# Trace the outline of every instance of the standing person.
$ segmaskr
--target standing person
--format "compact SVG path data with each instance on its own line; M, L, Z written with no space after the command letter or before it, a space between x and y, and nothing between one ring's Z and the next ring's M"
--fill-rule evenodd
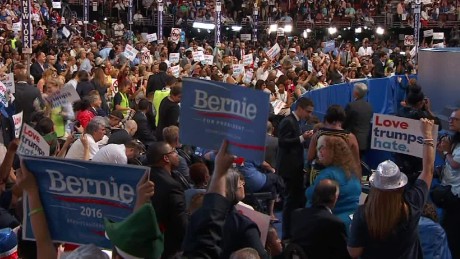
M95 90L94 86L90 80L89 82L89 76L88 72L84 70L80 70L77 74L78 79L78 83L76 87L76 90L80 97L81 98L88 96L91 91Z
M345 122L343 124L343 128L349 131L354 134L358 142L360 157L362 157L369 147L369 142L370 122L372 118L373 114L373 109L370 103L369 103L364 99L368 91L367 85L363 83L355 83L353 90L353 95L354 101L349 103L345 108L346 116Z
M178 126L179 120L180 107L179 104L181 100L182 92L182 85L179 83L171 87L170 95L166 98L164 98L160 104L158 112L159 116L158 125L156 129L156 137L158 141L163 140L163 129L169 126L173 125Z
M444 155L445 163L444 169L442 175L441 185L446 186L450 186L450 190L446 196L451 198L446 200L443 204L436 204L444 209L444 216L441 224L446 232L450 249L454 258L460 258L460 225L458 221L460 214L460 109L454 111L449 118L449 130L455 132L452 138L444 137L438 147L438 150ZM433 191L432 196L434 201L434 193Z
M95 90L97 90L98 91L102 102L100 107L107 115L110 112L109 107L107 103L107 90L110 86L110 84L107 84L106 78L105 77L104 70L101 66L101 68L96 68L93 78L91 81L94 86Z
M14 68L14 76L16 80L15 84L16 86L16 90L14 94L15 100L14 102L16 111L17 113L23 111L23 119L24 123L30 123L31 115L34 112L39 110L44 107L44 102L42 96L40 92L37 88L32 85L28 84L28 79L26 66L21 63L17 63Z
M170 76L165 72L167 72L168 66L165 62L161 62L159 65L159 73L154 74L149 77L147 84L147 96L152 93L158 90L162 90L166 85L167 79Z
M48 67L49 66L45 63L46 61L46 54L43 52L39 51L36 55L36 61L31 65L30 70L30 74L33 76L34 80L34 84L37 84L38 82L41 78L43 73Z
M285 183L286 187L285 203L283 209L283 239L288 239L290 236L290 230L291 212L296 209L304 207L305 203L304 188L304 176L303 172L304 166L304 151L303 142L314 134L311 130L301 134L300 127L300 120L308 120L313 112L314 106L313 101L304 97L300 97L297 102L295 111L281 121L278 130L278 140L279 148L277 158L277 166L276 170L283 179Z
M423 138L423 170L414 184L404 188L408 182L408 177L399 171L398 167L392 161L386 161L380 164L370 179L371 187L369 195L365 204L360 206L354 215L350 231L350 237L348 241L348 250L352 258L371 258L375 259L384 258L423 258L418 232L418 223L428 196L433 177L434 165L434 147L432 131L433 127L433 121L421 118L421 134Z
M175 149L165 142L156 142L149 146L147 153L147 157L148 163L152 166L149 179L155 183L155 194L151 200L156 213L160 228L164 234L164 250L162 258L174 258L181 250L182 241L184 237L187 224L187 218L185 206L185 199L184 192L181 186L172 176L172 170L176 168L179 164L179 159L178 154Z
M128 113L131 109L130 107L128 94L130 90L131 85L131 81L129 79L125 78L118 82L118 86L119 90L115 95L113 101L113 105L114 109L113 110L121 111L124 117L126 118L128 114Z

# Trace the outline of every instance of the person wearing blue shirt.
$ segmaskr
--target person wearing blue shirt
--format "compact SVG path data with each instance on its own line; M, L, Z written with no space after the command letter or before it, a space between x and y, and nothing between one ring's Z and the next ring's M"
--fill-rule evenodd
M326 168L319 172L318 176L314 180L310 187L306 189L307 203L307 207L311 207L313 194L316 185L323 179L329 179L335 181L339 185L340 193L335 207L332 212L344 222L348 231L351 220L351 215L355 212L358 207L359 199L361 192L360 176L357 175L356 165L353 162L353 156L351 150L347 144L342 138L334 136L322 136L318 139L317 146L317 154L319 161Z

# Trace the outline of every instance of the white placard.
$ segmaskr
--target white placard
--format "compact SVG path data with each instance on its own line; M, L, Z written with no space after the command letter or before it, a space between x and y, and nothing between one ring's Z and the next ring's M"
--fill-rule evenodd
M6 87L8 92L11 93L15 93L15 89L14 74L12 73L7 73L9 74L5 74L2 80L1 80Z
M215 7L216 12L221 12L222 8L222 3L219 1L217 1L216 4L216 9Z
M175 64L179 63L180 58L180 54L178 53L170 53L169 56L169 61L171 64Z
M67 38L71 35L71 33L67 28L65 25L62 30L63 35Z
M405 35L404 40L404 45L407 46L411 46L415 45L414 36L412 35Z
M52 108L60 107L67 104L71 104L76 101L81 99L73 86L69 85L59 90L52 95L47 98L47 101L50 103Z
M194 61L204 61L204 55L203 51L194 51L196 52L192 52L192 54Z
M270 222L270 216L251 209L246 207L239 204L238 203L235 207L238 213L240 213L245 216L252 220L255 224L256 223L259 229L260 233L260 239L263 245L265 246L266 240L267 239Z
M60 1L58 2L54 2L53 0L52 4L52 8L55 9L61 9L61 2Z
M444 38L444 32L435 32L437 33L433 33L433 40L443 40Z
M286 104L282 101L280 100L276 100L272 102L271 103L272 107L273 105L274 110L274 114L277 115L279 114L281 110L285 107Z
M247 71L246 71L244 76L243 81L245 84L250 84L252 80L254 73L253 71L249 70Z
M278 28L277 31L277 36L279 37L284 36L284 29L282 28Z
M149 42L157 41L158 40L157 35L158 34L154 33L152 34L147 34L146 36L146 40Z
M15 138L19 138L23 122L23 111L22 111L19 113L15 114L12 116L14 124L15 136Z
M240 64L234 64L232 65L233 71L233 76L236 77L240 76L244 71L244 65Z
M124 52L125 56L128 60L133 61L136 57L138 53L138 50L137 50L133 47L131 45L127 44L125 47L125 51Z
M252 36L251 34L241 34L240 37L241 41L250 41Z
M213 65L214 56L212 55L204 55L204 59L202 63L205 65Z
M170 69L171 73L174 77L179 78L180 72L180 67L181 66L178 65L170 67Z
M424 33L424 37L429 37L433 36L433 29L429 29L431 30L426 30L422 33Z
M313 65L311 60L308 60L307 69L308 72L312 72L313 70Z
M252 64L253 62L253 54L251 53L246 55L245 54L242 58L242 61L243 65L248 66Z
M14 32L18 32L20 31L22 26L21 22L16 22L18 23L13 23L12 25L12 29Z
M423 157L423 136L420 129L421 125L421 121L400 117L381 114L374 114L373 119L373 124L371 140L371 148L373 149L382 150L415 156L420 158ZM435 147L438 134L438 127L436 124L433 128L432 137L434 141Z
M173 28L171 29L171 33L170 35L171 41L176 42L176 43L179 42L181 34L181 29L177 28Z
M266 52L267 57L271 60L272 60L279 54L281 50L279 45L278 44L277 42L271 49Z
M18 148L17 153L21 155L46 156L49 156L50 148L49 144L46 141L40 134L27 124L23 124L20 139L20 143Z
M0 102L6 107L8 107L8 92L7 87L3 84L4 83L0 81Z

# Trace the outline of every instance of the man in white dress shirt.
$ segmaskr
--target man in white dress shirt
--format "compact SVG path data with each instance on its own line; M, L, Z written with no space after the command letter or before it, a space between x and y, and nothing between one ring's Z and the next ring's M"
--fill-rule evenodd
M106 130L109 126L108 122L106 118L100 116L96 116L90 121L85 129L86 133L71 146L65 158L85 160L91 160L95 154L99 151L99 145L96 143L101 140L102 140L106 133Z

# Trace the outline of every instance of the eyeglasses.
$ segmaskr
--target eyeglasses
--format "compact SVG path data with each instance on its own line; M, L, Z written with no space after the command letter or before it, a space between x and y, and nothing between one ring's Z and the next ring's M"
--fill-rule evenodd
M449 116L448 121L460 121L460 118L452 117L450 117Z
M171 150L170 152L163 154L163 156L165 155L174 154L172 153L177 153L177 150L175 149Z

